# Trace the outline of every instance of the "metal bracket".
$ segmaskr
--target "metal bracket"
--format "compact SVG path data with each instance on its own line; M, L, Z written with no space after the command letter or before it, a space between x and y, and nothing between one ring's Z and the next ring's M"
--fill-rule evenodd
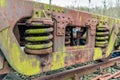
M65 28L68 24L72 24L73 21L72 21L71 17L70 17L67 15L63 13L53 13L52 18L56 20L56 25L57 27L56 32L57 36L61 36L65 35Z
M49 17L48 13L44 10L35 9L33 12L33 14L32 18L48 18Z
M28 19L27 24L39 25L42 24L53 26L53 22L52 19L44 18L33 18L29 20Z
M86 25L90 27L91 30L90 33L93 37L94 36L96 32L96 27L98 23L97 19L88 19L86 23Z

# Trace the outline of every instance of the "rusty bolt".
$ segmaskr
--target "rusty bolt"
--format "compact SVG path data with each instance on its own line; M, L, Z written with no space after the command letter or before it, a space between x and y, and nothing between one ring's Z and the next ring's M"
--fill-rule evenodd
M62 27L62 29L65 29L65 27Z
M60 18L60 16L57 17Z
M59 29L60 29L60 27L56 27Z
M61 34L61 32L58 32L58 34Z
M70 19L70 17L67 18Z

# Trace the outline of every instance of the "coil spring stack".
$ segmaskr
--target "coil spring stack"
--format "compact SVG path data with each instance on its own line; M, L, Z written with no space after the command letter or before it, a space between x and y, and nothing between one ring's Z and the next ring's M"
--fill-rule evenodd
M52 34L53 30L53 24L51 19L45 19L41 20L43 19L39 19L37 20L31 20L27 23L31 26L27 26L28 28L25 32L25 33L27 36L25 38L26 42L27 42L25 46L25 49L24 49L26 53L35 54L45 54L52 53L52 49L53 41L52 42L53 36L53 32Z
M99 23L103 25L98 25L96 32L96 41L95 46L98 47L105 48L107 46L109 37L109 30L107 25L105 25L107 24L101 21L101 22Z

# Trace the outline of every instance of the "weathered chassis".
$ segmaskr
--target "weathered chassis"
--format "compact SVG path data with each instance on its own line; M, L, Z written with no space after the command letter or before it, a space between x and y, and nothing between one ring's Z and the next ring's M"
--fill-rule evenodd
M2 57L4 56L6 60L10 65L13 69L20 73L27 75L32 75L52 70L55 70L63 67L85 62L100 59L104 59L109 57L111 53L114 49L114 45L119 31L120 21L119 19L116 19L89 13L73 10L64 8L36 2L24 0L0 0L0 45L1 51L0 60L1 67L0 74L6 73L11 71L11 69L7 68L5 70L4 58ZM13 31L18 34L17 29L14 30L14 28L17 22L22 19L27 18L31 18L35 17L36 18L41 19L41 16L36 16L35 12L37 11L37 13L46 14L48 19L49 18L54 19L53 24L54 28L53 37L54 35L53 42L53 52L50 54L43 56L39 55L33 55L27 54L23 51L21 49L18 43L19 41L19 33L16 40L15 34L13 34ZM78 46L80 45L74 46L65 46L65 28L69 25L72 27L87 27L88 29L87 37L87 42L88 43L83 46ZM95 47L96 29L100 21L107 23L105 26L109 29L110 34L109 35L109 41L106 47L104 48ZM45 64L42 67L41 64ZM47 22L42 21L44 22L42 23L47 23ZM53 23L48 23L50 24L52 24Z

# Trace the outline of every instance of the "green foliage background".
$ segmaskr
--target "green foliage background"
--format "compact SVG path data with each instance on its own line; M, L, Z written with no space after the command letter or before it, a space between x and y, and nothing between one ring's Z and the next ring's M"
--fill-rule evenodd
M70 8L80 10L86 11L91 13L95 13L107 16L118 18L120 18L120 0L115 0L115 3L113 3L109 0L102 0L103 7L97 7L99 6L91 7L91 1L93 0L89 0L89 2L88 7L81 7L79 6L75 7L75 5L79 5L80 1L80 0L79 1L79 3L75 0L73 4L74 5L67 6L67 8ZM94 5L93 3L92 5Z

